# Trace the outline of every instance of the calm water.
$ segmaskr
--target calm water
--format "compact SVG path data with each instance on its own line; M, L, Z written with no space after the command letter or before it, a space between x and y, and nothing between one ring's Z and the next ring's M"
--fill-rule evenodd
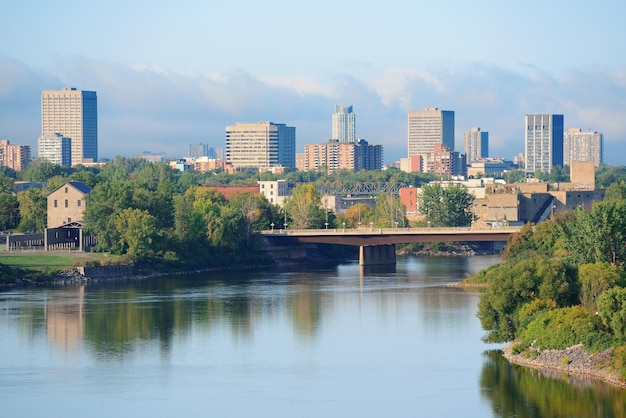
M362 271L356 263L312 271L283 270L173 277L137 282L123 282L67 288L13 290L0 293L0 417L62 416L67 417L207 417L566 417L626 417L626 392L595 381L570 381L565 377L549 378L537 372L508 365L495 350L500 347L482 343L483 332L475 315L479 293L445 287L499 260L496 256L463 258L400 258L395 271Z

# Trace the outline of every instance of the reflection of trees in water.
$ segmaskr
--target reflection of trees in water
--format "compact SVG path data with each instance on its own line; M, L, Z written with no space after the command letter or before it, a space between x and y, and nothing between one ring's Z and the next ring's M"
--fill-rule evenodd
M601 417L610 417L615 418L626 417L626 391L594 379L571 377L563 374L553 377L549 377L539 370L510 364L502 355L500 351L486 351L480 382L482 395L491 402L494 413L499 417Z
M88 305L85 315L85 339L99 354L121 355L132 351L140 341L158 341L162 350L169 351L174 335L180 336L190 332L193 326L201 327L208 331L212 329L229 329L232 337L236 339L246 339L254 336L256 324L261 324L264 316L283 315L285 310L289 310L297 334L301 336L314 336L319 326L321 315L320 295L305 276L293 278L291 284L295 289L294 293L284 291L286 285L282 284L274 290L271 284L265 289L254 288L246 279L213 280L203 283L193 282L186 279L163 281L139 282L126 286L102 288L90 293Z

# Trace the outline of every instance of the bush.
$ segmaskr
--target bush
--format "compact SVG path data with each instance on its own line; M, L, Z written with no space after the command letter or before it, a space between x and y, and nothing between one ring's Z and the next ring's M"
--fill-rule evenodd
M541 349L563 349L578 344L582 344L586 347L597 350L608 347L611 340L610 335L601 329L601 322L596 314L581 306L575 306L546 311L539 314L531 321L525 329L521 331L520 340L529 346L532 341L535 347Z
M612 365L614 369L620 372L620 377L626 381L626 345L622 345L614 350L612 361Z

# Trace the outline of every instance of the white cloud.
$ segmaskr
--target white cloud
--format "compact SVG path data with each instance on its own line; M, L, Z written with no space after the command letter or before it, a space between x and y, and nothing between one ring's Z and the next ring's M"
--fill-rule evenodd
M408 110L433 106L456 111L457 149L461 148L462 132L476 125L490 132L491 154L509 158L523 150L523 118L526 113L552 112L565 114L566 127L576 127L604 132L607 142L607 163L626 164L623 151L626 147L626 132L623 111L626 107L626 69L584 70L554 76L535 69L526 68L518 72L491 66L468 66L451 70L395 68L361 78L344 74L331 74L322 79L296 75L287 77L257 76L240 70L194 74L171 71L162 67L139 65L129 66L76 57L56 60L53 70L46 72L32 69L17 61L0 58L0 137L35 147L40 128L40 90L70 86L98 92L100 148L100 156L134 155L146 150L167 153L170 157L183 156L188 144L202 142L215 147L224 147L224 127L239 121L267 120L297 126L298 152L307 143L326 141L330 134L331 115L335 104L354 105L358 136L384 145L386 160L390 162L404 156L406 148L406 115Z

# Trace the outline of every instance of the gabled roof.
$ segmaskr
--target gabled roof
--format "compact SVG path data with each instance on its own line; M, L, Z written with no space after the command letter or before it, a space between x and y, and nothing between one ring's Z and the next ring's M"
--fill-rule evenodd
M51 192L50 191L49 195L66 186L67 185L69 185L86 195L86 194L90 193L91 189L91 187L84 183L79 181L71 181L63 184L58 187Z

